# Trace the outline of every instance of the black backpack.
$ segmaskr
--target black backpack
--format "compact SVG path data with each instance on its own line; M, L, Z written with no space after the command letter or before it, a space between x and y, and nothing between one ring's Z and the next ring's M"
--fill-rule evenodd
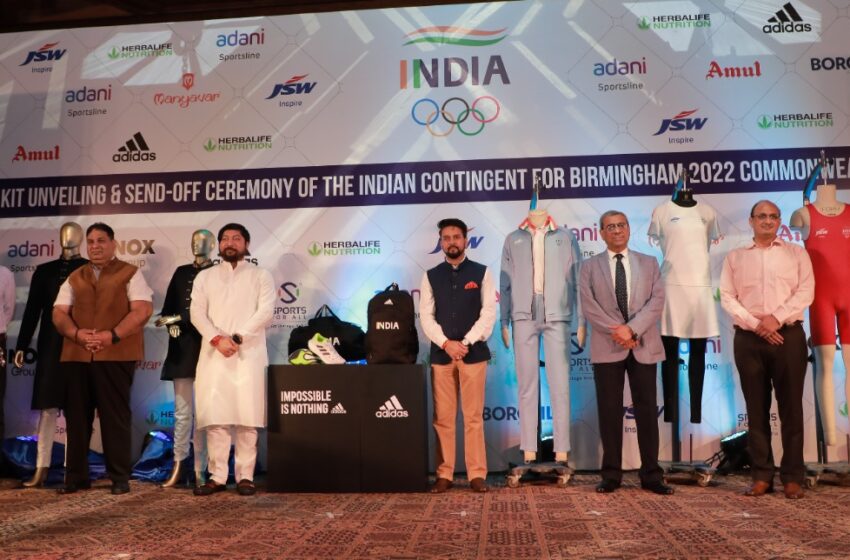
M401 289L394 283L369 300L367 312L368 323L366 337L366 359L369 364L412 364L416 362L419 349L419 341L415 323L414 303L410 293Z

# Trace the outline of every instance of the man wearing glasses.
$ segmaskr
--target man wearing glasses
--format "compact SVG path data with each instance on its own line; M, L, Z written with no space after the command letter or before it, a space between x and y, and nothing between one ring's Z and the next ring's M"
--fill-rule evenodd
M724 261L720 283L721 305L735 323L734 354L748 413L748 449L751 460L753 482L744 495L759 496L772 491L775 468L771 445L770 409L771 405L771 385L775 389L781 426L783 454L779 471L786 499L803 498L802 484L805 471L803 459L803 415L802 398L807 360L806 338L802 326L803 314L814 298L814 279L811 261L805 249L797 245L786 243L776 236L782 218L778 207L770 201L763 200L756 203L751 210L749 222L754 234L752 242L729 253Z
M628 373L641 460L639 475L642 488L660 495L672 495L674 490L662 482L663 472L658 463L659 441L656 393L657 363L665 357L659 326L664 304L664 293L658 262L654 257L627 249L630 233L627 216L619 211L611 210L602 214L599 222L602 237L608 250L585 261L581 270L579 286L583 312L592 328L590 348L595 380L600 435L603 449L601 481L596 490L601 493L610 493L620 487L622 476L623 400L625 374Z

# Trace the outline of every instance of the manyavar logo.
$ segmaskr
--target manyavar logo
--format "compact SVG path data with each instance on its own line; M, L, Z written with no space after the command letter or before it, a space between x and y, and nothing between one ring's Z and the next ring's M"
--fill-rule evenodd
M36 150L28 149L19 144L12 158L12 163L21 162L54 161L60 159L60 149L59 145L55 145L53 148Z
M812 71L827 70L825 71L840 70L846 71L850 70L850 57L811 57L810 62Z
M233 136L219 137L215 139L209 137L203 147L207 152L222 151L261 150L271 149L273 146L271 135L253 135L251 136Z
M117 152L112 156L112 160L117 163L124 162L152 161L156 160L156 153L150 149L141 132L137 132L122 146L118 148Z
M674 29L695 28L711 27L711 18L709 13L699 13L695 14L677 14L657 15L649 18L645 17L640 18L637 24L639 29L644 30Z
M311 94L318 82L313 82L305 81L309 74L294 75L285 82L276 84L269 96L264 99L270 100L280 96L305 95ZM297 107L302 105L302 101L295 99L286 99L278 101L279 107Z
M115 46L107 53L108 58L114 60L128 58L140 58L152 56L168 56L173 55L173 45L169 42L161 43L124 45L119 47Z
M203 103L212 103L218 101L221 96L221 92L209 92L172 95L161 92L156 92L153 97L153 101L155 105L174 105L184 109L189 107L194 104ZM193 73L186 73L182 75L181 83L182 87L188 91L194 87L195 83L195 78Z
M808 32L812 31L812 27L810 23L805 23L803 19L791 2L788 2L771 17L767 20L767 24L763 26L762 31L767 34L782 33L791 33Z
M671 118L667 119L663 119L659 129L654 135L655 136L670 132L676 132L696 130L701 130L707 122L708 118L691 118L691 116L699 110L698 109L683 111ZM693 137L669 137L668 142L672 144L677 144L691 143L694 141Z
M833 114L830 112L820 112L818 113L781 113L770 115L762 114L757 121L759 128L766 129L803 128L813 128L832 127L834 124Z
M614 83L602 82L598 82L598 91L605 92L631 90L642 90L645 85L641 82L630 79L632 76L643 75L647 74L647 65L646 58L643 57L639 60L625 61L614 58L606 62L598 62L593 64L593 75L604 78L615 77L624 77L627 79L618 81Z
M60 42L47 43L38 49L29 52L25 60L18 66L26 66L35 63L50 62L59 61L66 53L68 49L59 49L55 48ZM47 73L52 72L52 66L37 66L31 66L33 73Z
M259 45L263 45L265 40L264 29L260 28L259 30L250 32L246 31L234 30L217 34L215 43L216 47L223 49L233 49L237 47L245 47ZM230 52L226 53L219 53L218 57L220 62L225 62L247 60L255 60L261 58L261 53L257 52Z
M64 100L66 104L73 104L75 108L79 104L91 104L98 103L103 104L111 101L112 97L112 85L108 84L102 88L91 88L84 86L79 89L66 90ZM103 115L107 115L107 109L103 107L92 107L83 109L69 108L66 113L69 118L83 117L88 116Z
M708 71L704 79L725 78L741 78L762 77L760 62L755 60L751 66L721 66L717 61L711 60Z
M352 241L336 241L312 242L308 247L308 253L312 256L346 256L369 255L379 255L381 252L381 244L380 240L371 240L359 241L356 240Z

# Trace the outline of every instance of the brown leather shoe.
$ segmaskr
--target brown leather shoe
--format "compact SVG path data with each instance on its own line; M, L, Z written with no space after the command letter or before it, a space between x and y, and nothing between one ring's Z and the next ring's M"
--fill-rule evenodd
M470 481L470 487L472 491L476 492L483 493L488 491L488 487L485 480L482 478L475 478Z
M788 482L784 484L783 490L784 494L787 499L800 499L804 497L804 491L800 484L796 482Z
M774 490L772 482L756 480L751 485L744 493L745 496L759 497L767 493L773 493Z
M432 493L443 493L450 489L453 485L453 481L443 478L438 478L435 483L435 484L431 486L430 491Z

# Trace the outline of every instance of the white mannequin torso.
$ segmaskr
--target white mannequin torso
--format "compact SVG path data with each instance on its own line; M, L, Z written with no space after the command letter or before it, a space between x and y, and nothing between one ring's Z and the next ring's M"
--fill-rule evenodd
M846 204L836 198L836 184L820 184L816 190L816 199L812 204L818 211L825 216L835 216L842 213ZM809 210L805 205L799 209L795 210L790 219L790 227L800 232L804 240L808 238L810 226L810 217Z

